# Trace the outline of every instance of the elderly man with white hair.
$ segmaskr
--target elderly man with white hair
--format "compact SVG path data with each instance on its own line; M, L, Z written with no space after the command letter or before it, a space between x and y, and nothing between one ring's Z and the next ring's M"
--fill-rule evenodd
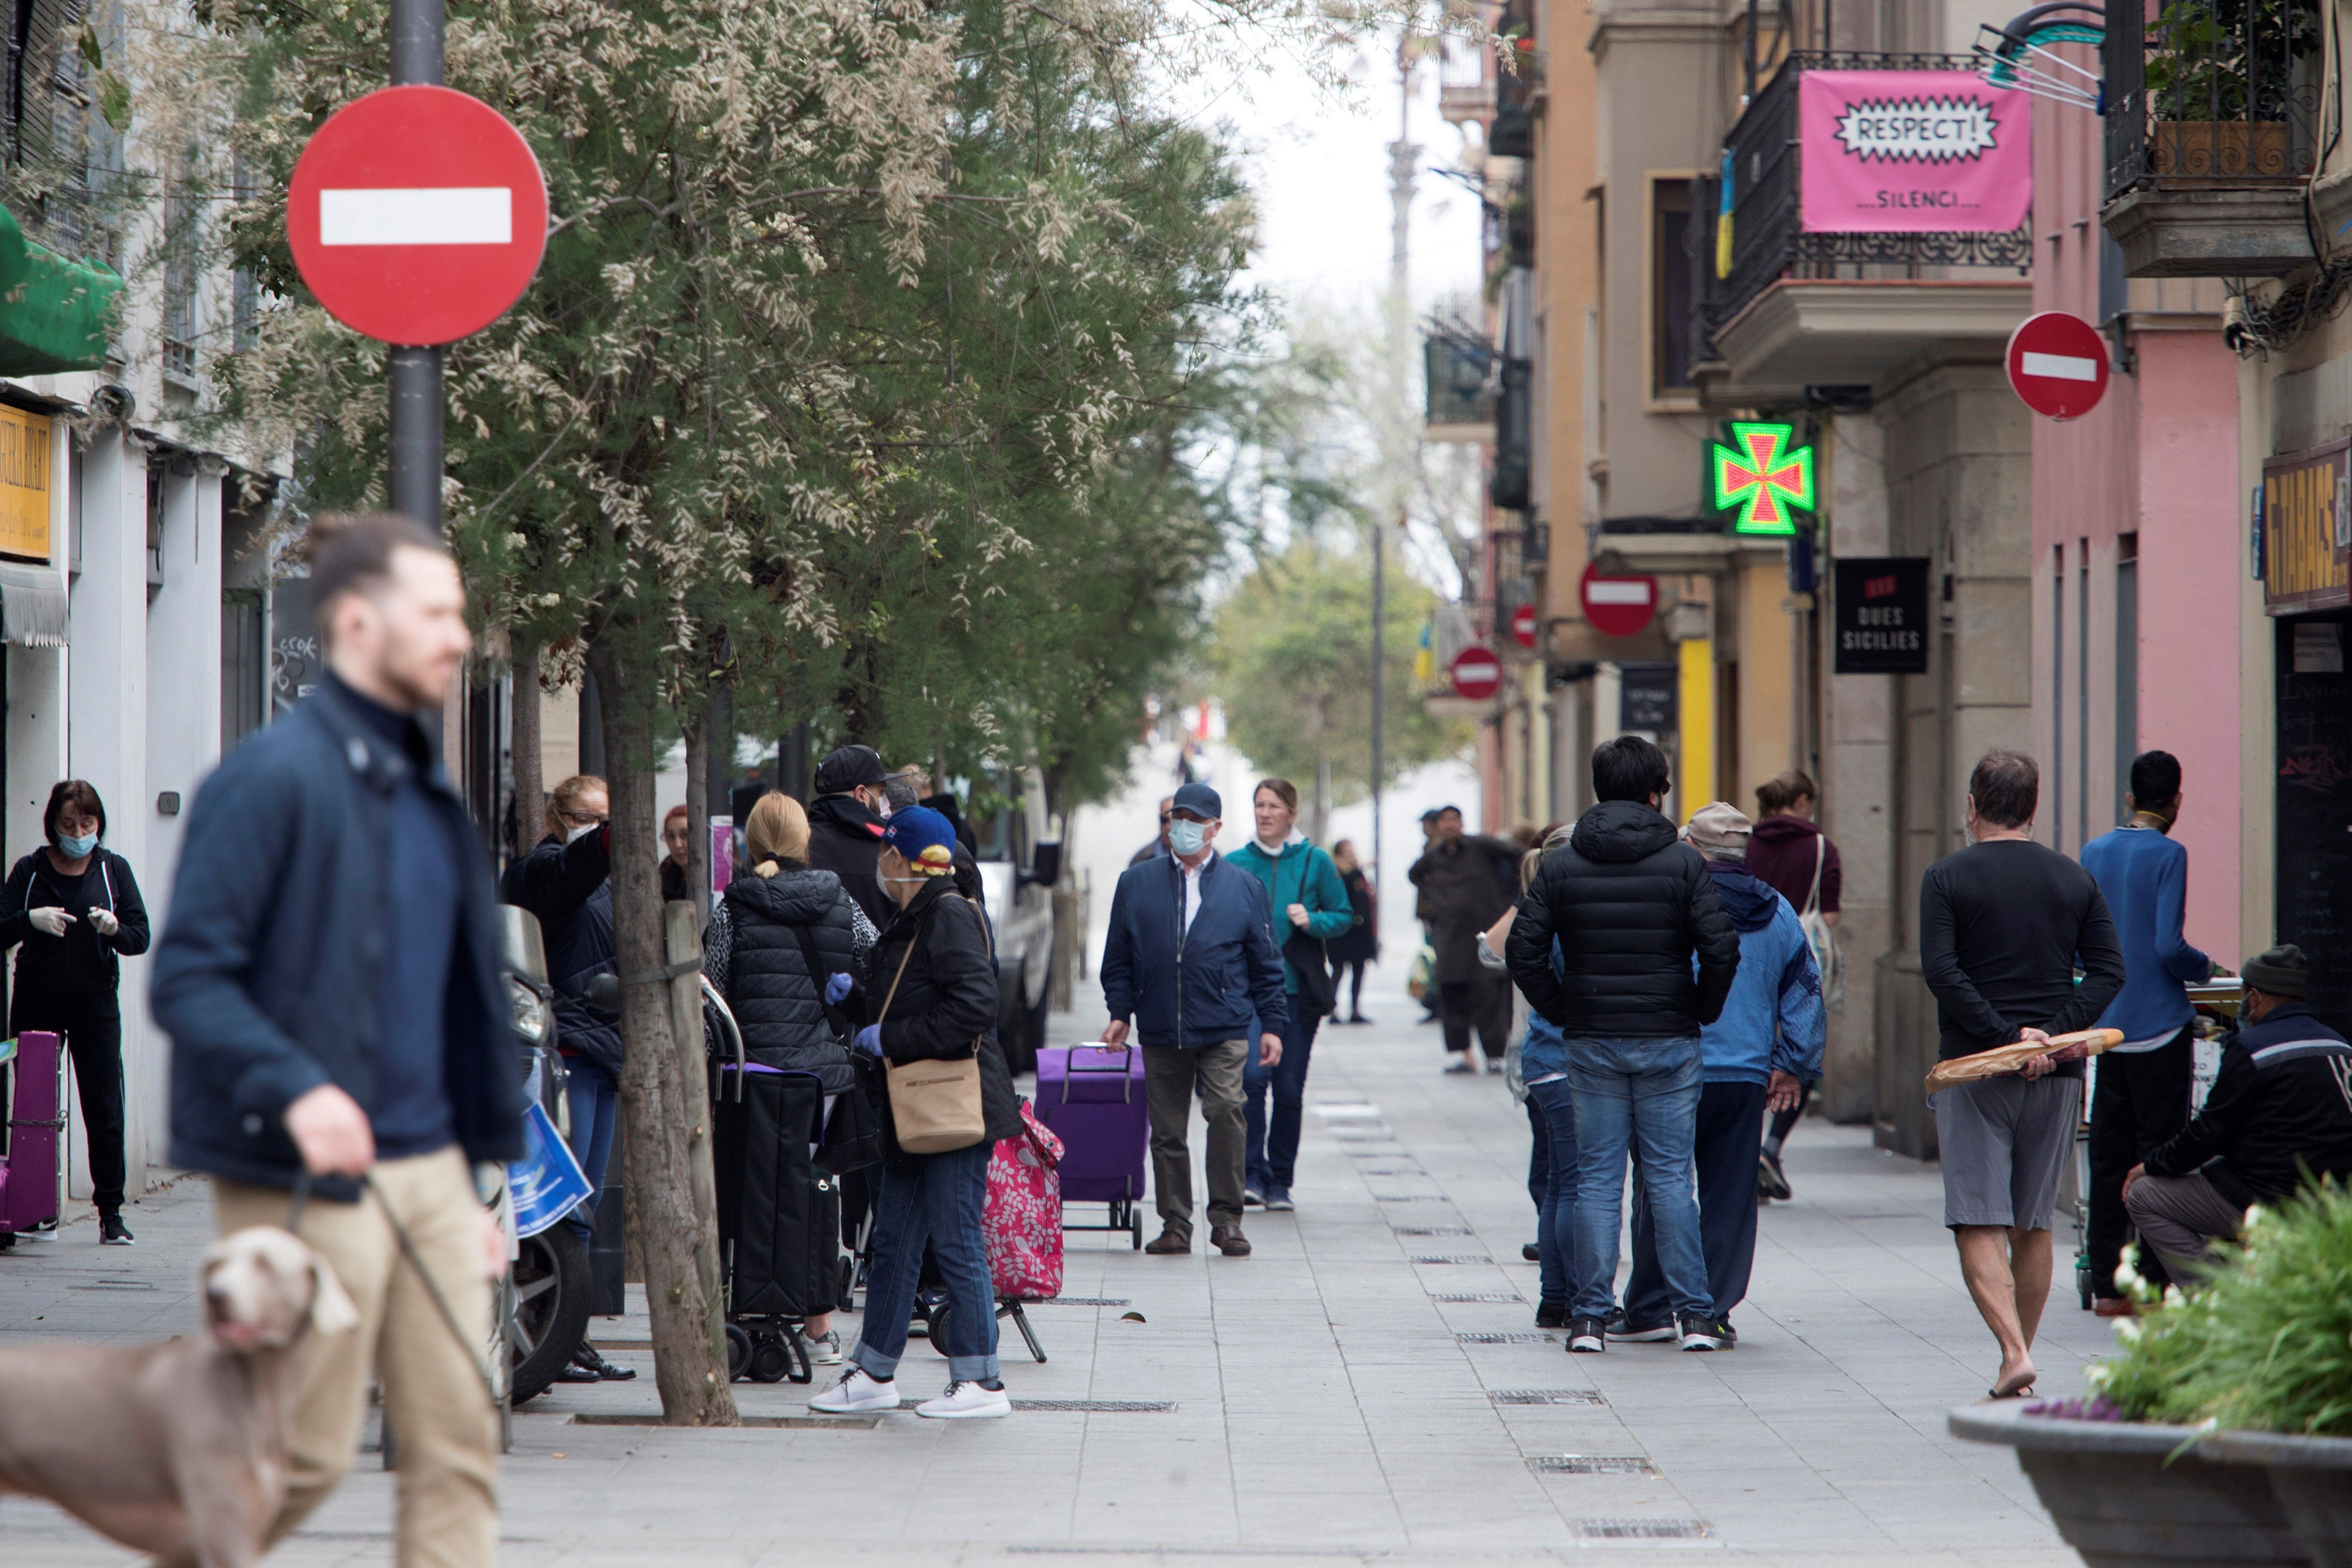
M1717 1339L1728 1349L1738 1342L1728 1317L1748 1289L1756 1244L1758 1163L1765 1113L1793 1106L1822 1069L1827 1030L1818 967L1796 912L1783 896L1748 870L1746 858L1752 823L1728 803L1717 802L1696 812L1682 836L1703 856L1723 907L1739 935L1738 969L1721 1015L1700 1030L1703 1081L1693 1147L1702 1244ZM1636 1182L1633 1216L1633 1267L1622 1311L1610 1322L1609 1337L1624 1341L1673 1338L1675 1329L1642 1185Z

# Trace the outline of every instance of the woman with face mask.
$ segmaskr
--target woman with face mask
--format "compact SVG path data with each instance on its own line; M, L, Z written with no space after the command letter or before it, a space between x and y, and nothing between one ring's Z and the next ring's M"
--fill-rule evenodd
M530 912L541 923L557 1023L557 1044L568 1070L569 1144L592 1187L591 1195L564 1218L585 1247L591 1239L617 1119L617 1082L624 1057L616 1011L587 998L590 981L618 971L613 933L609 793L604 779L576 774L553 786L544 808L544 835L528 854L510 863L500 883L500 900ZM613 1365L584 1340L558 1381L583 1383L635 1378L635 1371Z
M144 954L151 936L147 914L127 860L100 846L106 829L105 809L93 787L79 779L57 783L43 815L47 844L16 862L0 896L0 946L18 945L10 1009L9 1031L47 1030L62 1034L72 1060L88 1136L88 1156L102 1244L130 1246L134 1239L121 1219L126 1172L123 1075L121 1067L119 956ZM55 1240L54 1228L37 1234Z

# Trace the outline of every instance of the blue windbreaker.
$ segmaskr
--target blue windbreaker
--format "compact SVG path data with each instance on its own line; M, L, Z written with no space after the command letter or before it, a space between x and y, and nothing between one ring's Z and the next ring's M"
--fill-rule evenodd
M1784 1071L1809 1083L1822 1074L1826 1038L1826 1018L1818 967L1794 909L1785 898L1738 863L1711 860L1706 863L1724 907L1738 933L1741 956L1732 988L1719 1019L1701 1030L1703 1073L1706 1081L1767 1083L1771 1071Z

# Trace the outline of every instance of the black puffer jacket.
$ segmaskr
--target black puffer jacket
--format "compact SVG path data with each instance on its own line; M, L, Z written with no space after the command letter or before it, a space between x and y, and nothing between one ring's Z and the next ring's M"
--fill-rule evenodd
M872 1007L880 1017L881 1054L889 1061L963 1059L978 1040L985 1138L992 1143L1021 1134L1023 1127L1012 1078L995 1036L997 981L983 915L942 879L933 879L883 928L871 971ZM881 1107L889 1159L901 1166L910 1158L898 1148L885 1095Z
M565 1055L582 1058L616 1088L625 1055L616 1014L593 1010L583 999L587 984L599 975L616 972L610 880L609 830L587 833L568 842L551 834L542 839L527 856L509 864L499 888L500 901L527 909L541 922L558 1028L557 1046Z
M1608 801L1583 815L1567 845L1547 855L1520 905L1507 943L1507 966L1534 1010L1574 1038L1694 1038L1720 1016L1737 971L1740 944L1700 854L1678 840L1669 820L1638 801ZM1559 941L1563 972L1556 978L1549 957L1554 937Z
M834 873L786 868L769 879L750 873L732 880L725 894L731 939L724 996L742 1034L748 1058L761 1065L815 1073L828 1094L845 1092L856 1085L846 1041L835 1035L821 999L824 979L834 973L855 974L852 903ZM804 929L813 942L823 973L810 976L800 934Z

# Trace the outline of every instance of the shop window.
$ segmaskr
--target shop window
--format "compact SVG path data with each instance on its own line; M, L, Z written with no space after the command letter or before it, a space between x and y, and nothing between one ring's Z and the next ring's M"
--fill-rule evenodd
M1692 271L1690 255L1693 181L1686 177L1654 177L1651 183L1651 216L1648 267L1648 333L1650 343L1650 389L1653 401L1681 403L1693 399Z

